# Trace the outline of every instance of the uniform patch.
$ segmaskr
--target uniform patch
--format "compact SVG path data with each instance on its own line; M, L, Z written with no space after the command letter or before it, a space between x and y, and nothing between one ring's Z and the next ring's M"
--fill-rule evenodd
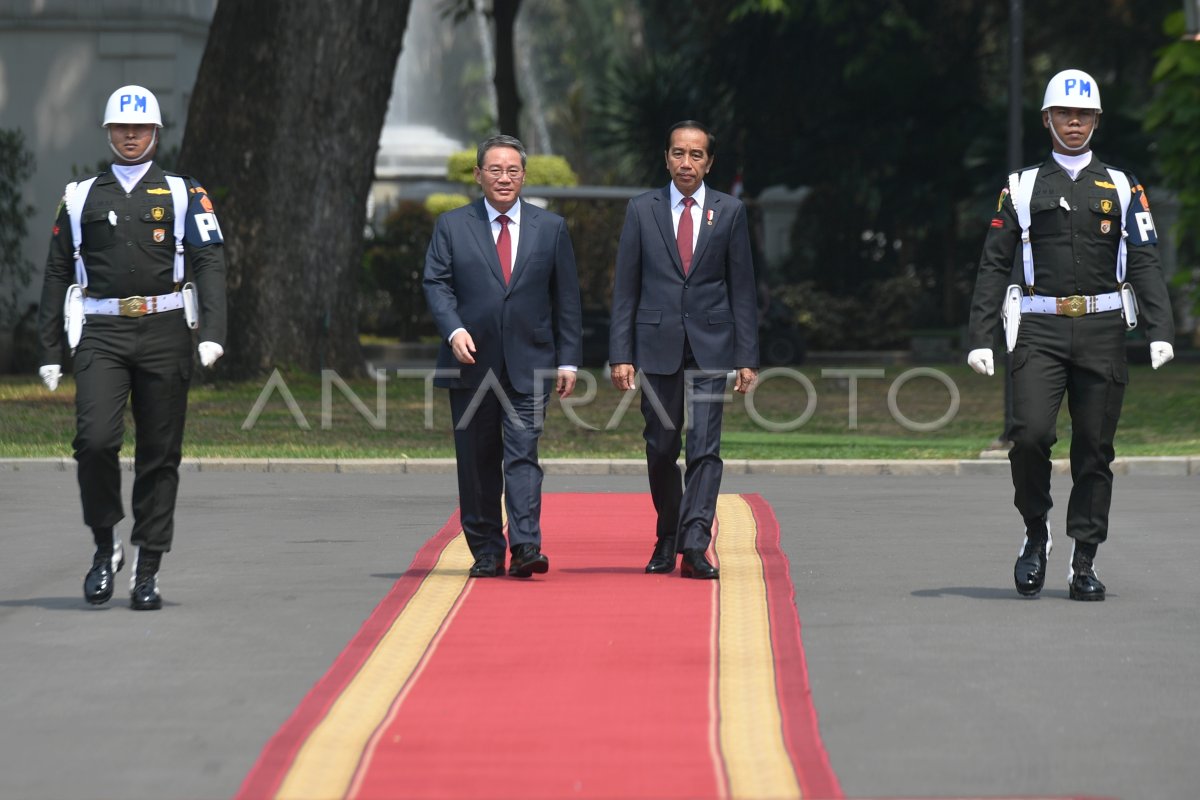
M1149 201L1143 186L1139 184L1133 191L1136 193L1140 193L1140 201L1142 206L1145 211L1150 211Z
M153 230L153 240L157 243L161 243L165 241L166 237L166 230L162 228L157 228Z
M1102 212L1106 214L1110 213L1112 211L1113 205L1112 201L1108 199L1102 199L1100 202L1100 207Z
M165 209L162 207L155 207L151 209L151 216L154 221L160 221L164 219L165 215Z
M194 194L207 194L206 190L201 186L190 187L189 191Z
M213 206L210 200L206 194L200 196L200 203L204 210L209 213L213 213Z
M996 210L997 213L1001 211L1002 205L1005 198L1009 193L1009 189L1006 185L1001 191L998 200Z
M146 190L148 194L155 195L167 195L171 194L171 190L168 188L152 188Z
M1102 220L1100 224L1100 232L1103 234L1108 234L1111 229L1111 220Z
M990 223L990 227L995 228L1000 228L1004 227L1004 220L1001 218L993 218Z
M1114 184L1106 181L1096 180L1094 182L1096 186L1101 188L1114 189L1118 188Z

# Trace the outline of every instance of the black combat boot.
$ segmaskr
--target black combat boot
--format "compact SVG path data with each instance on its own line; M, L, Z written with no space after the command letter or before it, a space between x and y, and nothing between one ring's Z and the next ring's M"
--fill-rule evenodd
M162 552L148 550L144 547L139 548L135 566L134 575L131 581L131 607L136 610L157 610L161 608L162 601L158 588L157 575L161 562Z
M1098 579L1094 569L1094 561L1098 548L1097 544L1076 541L1072 556L1070 574L1069 593L1070 599L1082 601L1104 601L1107 587Z
M102 605L112 598L116 574L124 566L125 560L120 540L115 538L111 527L92 529L96 547L91 569L86 574L83 586L84 598L90 605Z
M1014 578L1016 590L1023 596L1030 597L1036 596L1043 588L1049 554L1052 549L1052 538L1045 518L1028 518L1026 522L1026 537L1014 567Z

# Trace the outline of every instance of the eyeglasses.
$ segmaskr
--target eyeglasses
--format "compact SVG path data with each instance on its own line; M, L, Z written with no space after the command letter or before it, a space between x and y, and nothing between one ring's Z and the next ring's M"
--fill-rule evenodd
M514 166L504 169L498 166L492 166L481 170L492 179L499 179L502 175L506 175L511 179L515 180L520 178L524 172L523 168Z

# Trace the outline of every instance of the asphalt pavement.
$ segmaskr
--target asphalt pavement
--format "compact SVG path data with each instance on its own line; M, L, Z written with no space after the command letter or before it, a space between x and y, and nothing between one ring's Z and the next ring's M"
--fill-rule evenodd
M758 470L732 465L723 491L760 493L775 508L794 583L807 664L824 744L847 797L911 797L1087 795L1126 798L1195 798L1200 781L1200 491L1194 459L1127 463L1116 480L1110 542L1101 548L1096 567L1110 591L1104 603L1069 602L1065 584L1071 541L1058 535L1046 590L1035 601L1017 597L1010 572L1022 537L1005 464L881 470L812 463ZM426 540L442 526L457 504L454 481L442 466L348 463L333 469L246 464L196 465L182 476L175 550L163 559L163 611L135 613L128 608L126 570L109 605L92 609L82 601L80 586L91 559L90 537L81 525L75 473L46 462L0 462L0 798L222 798L232 796L265 743L324 672ZM627 464L558 466L546 479L546 492L645 492L645 476ZM1061 534L1070 478L1056 474L1052 533ZM546 530L543 547L553 560L554 530Z

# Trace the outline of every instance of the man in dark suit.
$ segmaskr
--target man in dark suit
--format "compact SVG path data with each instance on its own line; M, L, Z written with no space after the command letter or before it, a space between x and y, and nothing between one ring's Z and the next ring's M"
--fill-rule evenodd
M423 290L442 339L434 385L449 389L455 440L462 527L475 560L470 577L492 577L504 574L506 546L500 502L503 489L508 517L508 544L511 550L510 576L524 577L547 572L550 561L541 551L540 505L542 476L537 449L550 387L562 398L572 394L581 357L582 323L578 280L572 246L563 218L518 199L525 175L526 153L521 142L510 136L493 136L479 145L474 176L485 197L439 217L426 257Z
M708 188L702 181L713 165L715 139L703 124L690 120L678 123L668 131L665 160L672 182L666 187L631 199L618 248L610 330L611 379L619 391L634 390L637 370L644 374L642 399L649 483L657 515L657 540L646 573L672 573L678 552L683 552L681 575L693 578L718 578L718 570L706 558L723 467L719 451L727 372L736 369L735 390L745 394L757 379L758 353L756 288L744 205L735 198ZM685 402L689 405L685 474L682 481L676 461L681 450Z

